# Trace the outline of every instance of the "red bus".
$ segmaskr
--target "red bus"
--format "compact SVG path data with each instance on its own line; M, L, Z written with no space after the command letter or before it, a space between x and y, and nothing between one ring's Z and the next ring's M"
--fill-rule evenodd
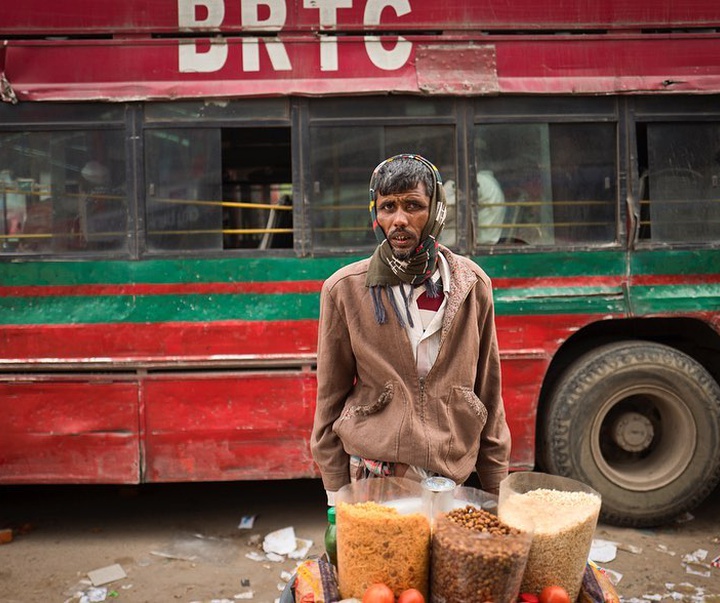
M539 469L580 479L602 493L604 520L637 527L666 521L696 506L720 481L720 4L708 0L619 2L368 0L131 0L121 2L27 0L2 7L0 23L0 402L0 483L126 483L316 477L308 443L314 408L318 297L323 278L374 248L366 202L369 173L380 160L399 152L420 152L438 165L453 204L443 243L475 259L493 279L507 410L513 437L512 469Z

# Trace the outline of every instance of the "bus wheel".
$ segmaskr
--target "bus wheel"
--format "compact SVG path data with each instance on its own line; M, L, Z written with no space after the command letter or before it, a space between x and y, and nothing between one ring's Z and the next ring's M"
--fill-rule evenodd
M551 394L545 416L540 416L540 458L548 472L574 478L596 489L602 496L601 520L621 526L643 527L661 524L696 506L711 493L720 480L720 387L706 370L692 358L672 348L651 342L629 341L602 346L580 357L564 373Z

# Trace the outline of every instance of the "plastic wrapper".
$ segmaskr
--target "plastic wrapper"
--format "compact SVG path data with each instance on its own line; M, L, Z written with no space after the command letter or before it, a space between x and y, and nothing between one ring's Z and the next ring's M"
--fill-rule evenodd
M620 603L620 599L614 586L602 569L592 562L588 562L584 571L581 589L578 598L577 603Z
M496 603L514 603L517 599L532 539L532 523L526 520L521 529L503 525L495 513L497 506L497 498L491 494L471 488L457 487L452 493L452 504L444 503L442 509L436 512L433 521L431 576L431 603L466 603L470 601L492 601Z
M422 488L419 483L403 478L388 477L359 480L340 489L336 496L337 547L339 590L343 598L361 598L368 587L375 583L386 583L398 595L404 590L415 587L427 598L430 560L430 521L423 509Z
M336 603L340 600L335 573L332 565L324 558L303 561L298 567L292 585L293 603Z
M532 520L534 527L534 534L521 587L521 592L538 593L547 585L558 585L564 587L572 602L576 600L580 591L586 564L601 507L601 497L595 490L580 482L569 478L534 472L520 472L512 474L501 482L498 506L499 519L512 526L522 521Z

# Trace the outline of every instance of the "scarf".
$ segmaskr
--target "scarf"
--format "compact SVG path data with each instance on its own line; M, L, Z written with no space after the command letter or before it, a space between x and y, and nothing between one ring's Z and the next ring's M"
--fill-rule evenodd
M446 213L446 201L439 172L433 164L419 155L398 155L384 161L376 167L371 178L370 201L370 211L374 233L379 243L371 258L366 279L366 285L370 290L377 322L384 325L388 320L382 300L383 289L400 324L404 327L405 323L393 296L388 287L398 284L404 302L408 323L413 326L409 305L412 290L406 293L404 287L407 283L410 287L424 284L429 297L437 297L439 293L438 285L431 278L436 269L439 246L437 239L443 229ZM421 162L432 172L434 184L429 209L429 218L420 235L420 243L408 259L402 260L395 258L386 235L378 223L375 193L372 186L379 170L388 163L399 158L410 158Z

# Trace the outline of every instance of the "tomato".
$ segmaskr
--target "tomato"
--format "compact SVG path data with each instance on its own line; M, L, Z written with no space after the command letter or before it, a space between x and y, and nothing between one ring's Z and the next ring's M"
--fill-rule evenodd
M386 585L382 583L377 583L370 586L365 592L362 599L362 603L395 603L395 599L393 591Z
M402 591L398 599L398 603L425 603L425 599L421 592L416 589L413 588Z
M539 596L539 603L571 603L569 596L565 589L560 586L554 585L545 587L541 592Z

